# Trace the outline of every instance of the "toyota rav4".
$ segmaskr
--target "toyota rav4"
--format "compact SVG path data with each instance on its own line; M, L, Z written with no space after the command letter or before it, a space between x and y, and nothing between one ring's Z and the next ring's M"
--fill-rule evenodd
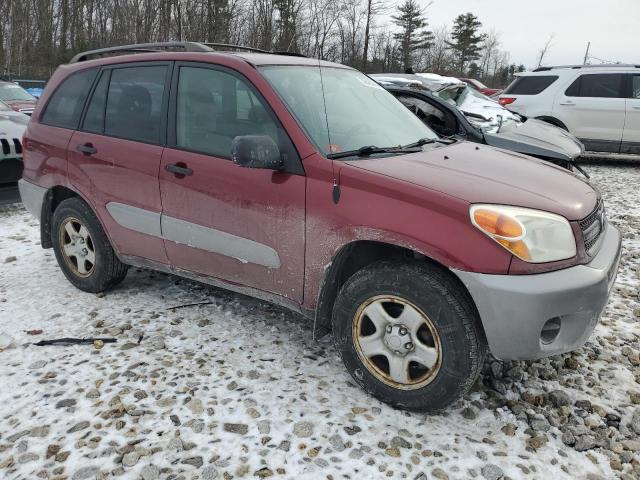
M164 43L126 46L83 53L56 70L34 112L24 138L24 179L19 183L24 204L40 221L42 247L53 248L62 272L73 285L86 292L102 292L121 282L132 265L165 271L282 304L313 320L316 336L332 331L336 348L353 378L367 391L386 402L408 409L431 411L442 409L465 393L477 378L487 351L501 359L533 359L578 349L587 340L606 304L618 266L621 235L607 222L600 194L581 178L543 161L481 145L438 137L388 92L362 73L341 65L298 56L220 51L201 43Z

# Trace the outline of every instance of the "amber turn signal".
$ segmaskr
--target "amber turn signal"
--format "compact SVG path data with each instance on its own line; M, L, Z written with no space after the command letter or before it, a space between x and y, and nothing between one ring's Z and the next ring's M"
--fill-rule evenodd
M490 236L513 254L524 260L531 260L531 255L529 249L525 243L521 240L524 236L526 232L522 224L517 220L503 213L486 209L478 209L473 212L473 218L475 225Z
M473 212L474 221L477 226L488 234L508 239L521 239L525 232L523 226L515 219L499 212L482 209L478 209Z

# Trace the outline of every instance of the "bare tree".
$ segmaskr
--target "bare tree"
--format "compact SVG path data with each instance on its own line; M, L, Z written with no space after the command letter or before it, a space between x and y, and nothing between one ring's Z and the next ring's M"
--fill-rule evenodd
M445 27L437 28L432 38L428 30L420 6L413 0L413 11L404 17L399 11L396 20L385 14L393 7L388 0L0 0L0 75L12 77L28 76L48 78L59 64L66 62L78 51L126 43L174 40L195 40L239 44L271 50L298 52L308 56L338 61L369 72L397 72L411 65L417 70L446 74L453 74L455 58L446 43L451 40L450 30ZM507 65L508 55L500 50L499 37L496 32L489 32L485 40L480 61L482 76L492 81L506 82L516 69L515 65ZM550 46L548 41L542 60Z
M538 62L537 66L539 67L542 66L544 59L547 55L548 54L555 36L554 34L551 34L548 39L544 46L540 49L538 57Z

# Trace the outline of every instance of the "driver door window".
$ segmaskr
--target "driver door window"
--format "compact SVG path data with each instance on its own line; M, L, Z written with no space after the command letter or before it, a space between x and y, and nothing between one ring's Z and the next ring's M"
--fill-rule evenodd
M416 97L403 95L398 98L404 105L430 128L440 135L445 136L455 135L457 133L456 126L457 122L453 117L440 109L429 103Z
M244 81L229 73L213 69L193 67L181 67L178 86L176 113L176 144L179 148L227 159L231 158L231 147L234 137L244 135L265 135L271 137L277 144L281 144L281 130L263 104Z

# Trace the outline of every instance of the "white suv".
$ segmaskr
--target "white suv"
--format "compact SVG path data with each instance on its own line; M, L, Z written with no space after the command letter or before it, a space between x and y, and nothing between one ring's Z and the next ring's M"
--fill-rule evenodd
M568 130L584 143L588 154L598 152L598 156L602 156L602 152L612 156L640 156L640 65L608 65L598 66L586 65L581 66L543 67L534 71L519 74L515 80L500 96L500 104L515 112L530 118L538 118Z

